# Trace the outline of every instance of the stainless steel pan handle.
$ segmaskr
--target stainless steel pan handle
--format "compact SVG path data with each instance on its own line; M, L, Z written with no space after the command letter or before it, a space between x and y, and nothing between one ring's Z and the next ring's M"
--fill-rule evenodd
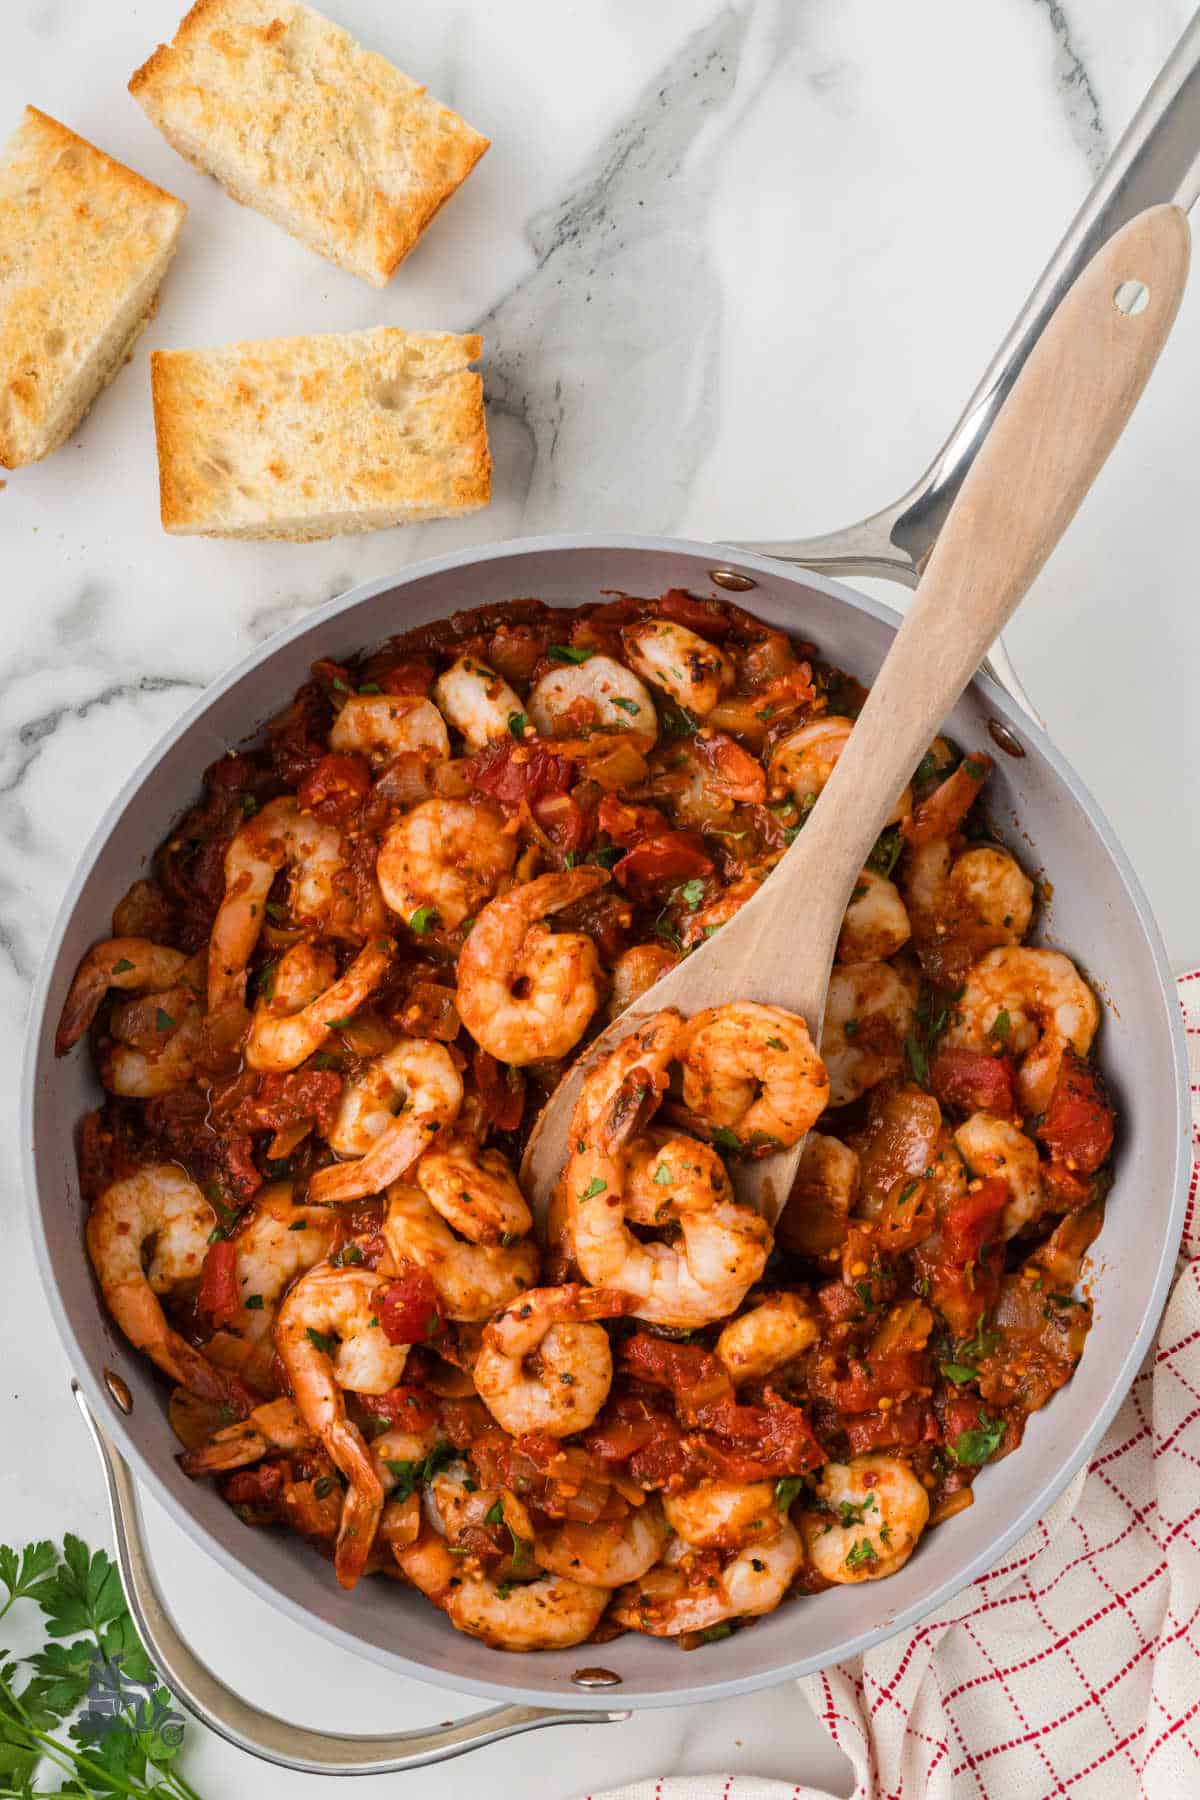
M329 1775L373 1775L406 1771L447 1760L505 1738L550 1726L618 1722L629 1718L628 1711L576 1712L519 1705L505 1706L426 1730L376 1736L324 1733L296 1725L255 1707L228 1688L185 1644L162 1600L152 1575L142 1531L137 1493L131 1471L103 1431L77 1381L71 1387L99 1454L110 1504L118 1562L130 1611L154 1664L171 1692L194 1716L219 1735L249 1754L295 1771Z
M738 546L834 575L865 575L893 579L914 587L954 499L1006 397L1049 318L1084 267L1114 232L1151 205L1172 202L1189 211L1200 192L1200 15L1198 11L1153 84L940 451L915 485L892 505L842 530L809 539L744 543ZM989 656L994 673L1028 712L1037 717L1000 642Z

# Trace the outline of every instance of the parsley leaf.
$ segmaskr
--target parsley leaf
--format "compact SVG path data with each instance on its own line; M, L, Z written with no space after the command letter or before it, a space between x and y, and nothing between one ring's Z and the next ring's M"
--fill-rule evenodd
M1002 1043L1008 1039L1011 1028L1011 1018L1007 1010L1002 1010L997 1013L988 1030L988 1036L996 1041Z
M978 1427L963 1431L948 1448L955 1461L961 1464L978 1466L987 1462L998 1447L1005 1433L1006 1425L1002 1419L991 1419L981 1412Z
M163 1008L157 1007L155 1014L155 1026L158 1031L170 1031L175 1030L176 1022Z
M775 1505L782 1512L787 1513L804 1486L803 1477L785 1477L776 1482L774 1492Z
M691 911L696 911L702 903L704 895L704 881L700 878L693 878L674 891L676 895L686 904Z
M112 965L111 972L114 975L132 971L135 965L130 959L122 958Z
M523 740L528 723L527 715L523 712L515 712L508 715L507 724L511 736L518 741Z
M385 1459L386 1465L396 1479L397 1485L391 1497L400 1500L407 1499L420 1488L428 1484L436 1474L458 1459L459 1454L450 1443L443 1441L435 1446L422 1461L405 1461Z
M336 1339L311 1327L306 1330L306 1338L318 1351L324 1354L331 1354L336 1346Z
M940 1372L947 1380L960 1385L978 1378L978 1369L968 1364L953 1362L941 1362L939 1366Z
M580 1191L577 1197L581 1202L592 1198L606 1190L606 1183L600 1177L593 1177L586 1188Z
M595 652L592 648L567 645L549 645L547 655L553 660L568 664L581 664L590 659Z
M611 696L611 704L633 716L637 716L641 710L637 702L622 696Z
M923 1086L927 1083L929 1074L928 1059L924 1048L914 1033L910 1031L906 1036L904 1045L906 1058L914 1079Z
M408 921L410 929L417 935L423 935L439 923L437 912L433 908L422 906L415 910Z
M853 1546L844 1559L845 1567L853 1569L878 1560L876 1551L869 1538L864 1538Z

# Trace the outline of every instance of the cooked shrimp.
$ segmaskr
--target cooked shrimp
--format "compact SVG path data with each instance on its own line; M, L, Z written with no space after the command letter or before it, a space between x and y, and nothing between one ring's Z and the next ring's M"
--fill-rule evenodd
M621 634L627 659L645 680L665 690L677 703L699 718L713 710L723 691L733 686L735 674L732 663L721 650L688 628L668 620L658 619L623 627Z
M471 750L482 749L489 741L506 737L510 730L509 720L524 712L520 698L504 679L476 658L465 656L459 658L434 684L433 697L443 715L459 732Z
M771 1542L781 1535L785 1517L777 1503L774 1480L741 1483L724 1480L706 1480L692 1488L663 1496L663 1507L669 1527L692 1548L730 1550Z
M457 975L457 1008L462 1022L478 1044L496 1059L517 1066L563 1057L578 1042L597 1007L600 995L600 967L595 945L588 936L575 932L552 933L543 920L596 892L609 881L606 870L590 865L563 872L544 875L495 899L482 909L459 957Z
M623 1196L625 1219L632 1224L651 1227L669 1224L678 1213L704 1209L716 1198L730 1198L732 1190L728 1174L718 1153L699 1139L656 1131L632 1141L626 1153Z
M93 1205L86 1226L87 1247L106 1305L127 1339L176 1382L201 1397L220 1403L233 1403L235 1392L229 1380L168 1325L158 1296L199 1278L210 1237L217 1222L213 1207L196 1186L176 1165L149 1165L105 1187Z
M473 1373L477 1391L501 1427L515 1437L530 1432L562 1437L584 1429L594 1421L611 1387L613 1368L608 1335L596 1320L630 1311L627 1294L572 1285L530 1290L487 1325ZM536 1369L525 1366L536 1355Z
M282 1397L254 1408L245 1421L218 1430L207 1443L181 1454L178 1460L185 1473L192 1477L222 1473L248 1466L277 1451L295 1452L314 1447L317 1440L291 1397Z
M711 1166L698 1145L690 1165L703 1172L695 1184L677 1179L689 1166L682 1159L663 1188L666 1215L661 1222L679 1226L679 1243L641 1242L627 1224L625 1188L638 1132L660 1097L683 1026L677 1012L665 1011L654 1016L614 1048L585 1078L570 1126L571 1153L564 1174L569 1232L583 1277L598 1287L617 1288L633 1297L636 1317L684 1329L705 1325L736 1309L748 1289L761 1275L772 1241L766 1221L732 1198L727 1177L714 1189ZM642 1202L630 1203L639 1215Z
M68 991L55 1039L55 1055L64 1055L83 1035L94 1020L109 989L125 991L158 994L176 986L189 959L184 952L158 945L142 937L117 937L95 945L83 959Z
M316 1267L293 1285L279 1310L274 1337L301 1415L348 1482L333 1560L338 1581L345 1588L353 1587L363 1572L379 1523L384 1491L370 1452L359 1431L346 1416L342 1389L371 1394L385 1393L400 1381L409 1347L391 1345L378 1324L372 1297L380 1281L372 1270Z
M174 1091L191 1079L202 1036L203 952L186 962L175 985L115 1004L109 1022L110 1041L100 1047L97 1058L102 1083L111 1092L127 1098L149 1099Z
M777 1240L787 1249L806 1256L824 1256L839 1247L846 1236L847 1221L857 1201L860 1187L860 1160L857 1152L829 1134L811 1132L806 1139L791 1192L776 1228Z
M607 1015L612 1020L644 995L666 973L678 963L678 954L664 945L643 944L634 946L622 953L612 968Z
M509 1489L480 1486L461 1461L436 1474L423 1493L425 1516L458 1556L465 1556L464 1573L486 1570L487 1578L499 1585L532 1577L541 1572L535 1556L533 1521L524 1503Z
M339 752L355 752L389 758L402 754L414 754L426 761L445 761L449 756L449 738L443 718L434 704L423 696L382 694L377 696L355 695L345 701L331 730L329 741L332 750Z
M535 1542L536 1559L548 1572L611 1590L638 1579L660 1559L670 1534L659 1500L652 1496L622 1519L587 1523L570 1520L537 1535Z
M291 870L289 907L296 922L321 923L331 914L337 897L336 882L345 862L340 830L304 812L294 798L284 797L269 802L236 833L225 854L225 893L211 932L209 948L208 1000L210 1013L244 1000L246 968L260 936L265 917L265 904L276 875L286 864Z
M884 1578L896 1572L909 1558L928 1521L930 1506L927 1492L908 1464L895 1457L863 1454L846 1464L827 1463L817 1484L817 1493L826 1510L805 1512L802 1521L803 1537L813 1569L827 1581L840 1584Z
M658 735L658 721L651 696L637 676L615 659L596 653L580 664L556 668L542 677L529 693L527 704L528 717L540 735L553 738L574 738L594 730L608 732L633 730L645 735L652 746Z
M844 749L853 728L853 720L836 715L823 715L790 733L774 746L768 766L768 789L773 798L779 799L789 794L798 802L814 801L825 785ZM889 818L889 823L895 823L908 816L912 809L912 791L909 785L904 790Z
M767 1296L749 1311L723 1328L716 1343L716 1354L735 1383L761 1379L805 1352L820 1337L820 1328L804 1301L795 1294L785 1292Z
M344 1091L329 1145L341 1156L360 1159L319 1170L310 1180L310 1198L318 1205L351 1200L379 1192L401 1176L432 1143L437 1132L456 1118L463 1096L462 1079L447 1047L434 1040L406 1038L378 1057Z
M1099 1024L1099 1010L1095 996L1068 956L1056 951L1012 946L994 949L981 958L969 974L944 1042L949 1045L992 1050L999 1045L1022 1059L1017 1082L1018 1096L1025 1114L1044 1112L1049 1104L1064 1049L1069 1046L1080 1056L1087 1056Z
M389 1492L399 1483L400 1477L389 1465L393 1463L420 1463L443 1441L438 1425L434 1422L417 1430L410 1426L392 1425L383 1433L371 1439L370 1446L385 1493Z
M356 957L341 977L318 986L322 976L332 976L333 964L329 954L299 943L288 950L280 961L272 996L257 1003L245 1052L247 1066L266 1073L295 1070L321 1047L331 1032L356 1012L383 980L391 966L396 947L391 939L372 940ZM289 1003L298 993L306 996L294 1010ZM286 973L282 989L278 974Z
M427 1270L437 1290L440 1309L449 1319L468 1322L484 1320L531 1287L538 1277L539 1252L531 1236L508 1247L465 1242L456 1235L419 1189L399 1181L390 1188L384 1233L393 1257L398 1264L413 1263Z
M845 1105L903 1067L905 1041L913 1027L917 992L915 977L889 963L869 962L836 965L831 973L822 1034L822 1050L830 1082L828 1101L834 1107Z
M830 1081L802 1018L779 1007L736 1001L697 1014L685 1029L680 1058L684 1101L691 1112L711 1127L734 1135L742 1147L764 1144L786 1148L798 1142L825 1109Z
M1019 943L1031 926L1035 887L1009 852L992 846L975 846L955 857L950 839L939 837L912 846L904 864L904 886L916 942L932 977L948 985L959 985L964 972L981 953L994 947Z
M435 1532L427 1528L413 1546L393 1552L405 1577L445 1613L457 1629L501 1650L520 1651L567 1648L586 1640L599 1621L610 1596L609 1588L581 1583L553 1574L527 1583L507 1583L464 1567Z
M406 920L424 908L435 915L438 926L452 931L489 899L517 861L517 836L505 830L501 815L494 807L460 800L430 799L412 809L387 831L377 861L377 876L387 906Z
M786 1521L773 1542L741 1549L725 1562L718 1575L711 1572L711 1553L694 1551L682 1538L673 1538L660 1564L616 1594L610 1616L622 1626L656 1636L677 1636L684 1632L705 1630L727 1620L769 1613L780 1603L804 1561L804 1548L796 1531Z
M889 880L872 870L863 869L845 914L836 952L837 960L842 963L884 961L899 951L910 938L912 930L908 914L898 888Z
M976 1112L954 1134L954 1141L970 1172L978 1178L998 1177L1008 1185L1011 1197L1002 1217L1002 1233L1007 1239L1041 1214L1045 1199L1041 1174L1041 1162L1036 1144L1009 1121L984 1112Z
M461 1236L476 1244L496 1245L522 1237L531 1230L532 1216L507 1157L497 1148L481 1149L479 1131L460 1123L442 1135L433 1149L426 1151L417 1162L413 1177L435 1209Z

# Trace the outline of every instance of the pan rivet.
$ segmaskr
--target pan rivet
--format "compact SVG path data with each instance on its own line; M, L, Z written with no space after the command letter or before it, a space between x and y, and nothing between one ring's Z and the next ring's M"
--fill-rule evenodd
M585 1689L606 1688L622 1685L623 1677L606 1668L588 1666L575 1671L571 1678L573 1684Z
M112 1370L106 1368L103 1372L104 1383L114 1403L123 1414L130 1415L133 1409L133 1398L128 1385L122 1377Z
M744 592L755 588L758 584L754 579L740 572L726 568L714 568L709 571L710 577L714 584L728 591Z
M1013 731L1003 722L991 717L988 721L989 733L996 744L1009 755L1021 759L1026 755L1026 751Z

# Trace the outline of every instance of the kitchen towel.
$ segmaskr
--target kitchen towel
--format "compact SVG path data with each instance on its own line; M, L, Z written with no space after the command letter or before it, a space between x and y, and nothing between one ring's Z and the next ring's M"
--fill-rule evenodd
M1179 991L1187 1031L1195 1156L1179 1268L1155 1345L1086 1472L1079 1473L1048 1513L993 1569L922 1626L802 1682L807 1699L854 1767L853 1800L1049 1800L1181 1800L1200 1794L1200 1223L1196 1207L1200 1143L1200 968L1180 976ZM824 1800L815 1789L742 1775L650 1780L603 1800Z

